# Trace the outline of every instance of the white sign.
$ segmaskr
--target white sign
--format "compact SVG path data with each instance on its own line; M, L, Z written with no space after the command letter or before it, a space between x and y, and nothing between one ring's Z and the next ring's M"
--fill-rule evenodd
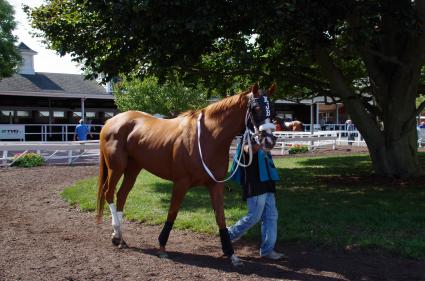
M5 124L0 124L0 140L7 139L15 139L24 140L25 138L25 125Z

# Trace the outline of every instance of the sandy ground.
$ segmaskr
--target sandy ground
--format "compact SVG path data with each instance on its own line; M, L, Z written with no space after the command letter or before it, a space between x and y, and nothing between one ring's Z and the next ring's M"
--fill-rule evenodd
M288 257L287 261L269 261L258 257L257 245L242 240L235 243L236 253L246 262L243 268L234 268L222 254L218 236L213 236L173 230L167 246L170 253L170 259L161 259L156 256L157 238L162 227L126 222L124 226L124 235L130 248L121 250L112 246L110 239L112 231L109 220L100 225L96 225L94 214L80 212L77 208L70 206L60 198L60 192L67 186L80 179L97 175L98 166L47 166L27 169L19 168L0 168L0 280L270 280L274 279L289 280L425 280L425 260L412 260L384 254L366 253L353 249L319 249L293 243L276 245L278 249L284 251Z

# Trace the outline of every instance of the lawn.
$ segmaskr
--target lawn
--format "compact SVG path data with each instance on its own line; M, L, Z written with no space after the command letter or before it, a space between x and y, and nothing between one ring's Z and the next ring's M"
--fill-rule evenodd
M274 159L282 179L278 185L277 202L279 211L278 236L281 241L298 241L312 245L338 248L353 247L374 251L382 251L406 257L425 259L425 182L416 180L408 182L402 181L387 181L371 175L371 163L367 154L350 156L305 158L301 157ZM139 176L135 186L129 195L125 210L126 219L144 222L148 224L163 224L166 218L171 193L172 183L161 179L143 171ZM175 228L211 233L218 232L208 193L205 188L194 188L187 194L175 223ZM78 204L83 211L94 211L96 202L96 178L89 178L65 189L62 194L63 198L72 204ZM232 224L246 212L245 204L241 199L239 186L232 184L226 184L231 190L225 194L225 211L228 224ZM245 239L259 239L259 226L249 232ZM421 165L425 168L425 153L420 153Z

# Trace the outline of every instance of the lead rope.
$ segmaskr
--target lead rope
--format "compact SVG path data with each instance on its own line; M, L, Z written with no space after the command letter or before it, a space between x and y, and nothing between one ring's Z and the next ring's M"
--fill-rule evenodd
M249 159L248 164L244 164L240 162L243 153L241 150L241 152L238 159L237 160L237 166L229 177L223 180L217 180L214 176L211 171L206 164L203 159L200 141L201 130L201 126L200 122L202 117L202 111L199 115L197 122L197 130L198 148L201 160L202 163L205 170L208 174L214 181L218 183L222 183L227 181L234 176L234 175L239 167L239 166L243 167L247 167L251 164L253 156L252 146L251 141L250 135L251 133L248 127L249 109L248 109L246 114L245 121L245 128L246 128L242 138L242 146L246 141L248 144ZM243 149L243 147L240 148Z

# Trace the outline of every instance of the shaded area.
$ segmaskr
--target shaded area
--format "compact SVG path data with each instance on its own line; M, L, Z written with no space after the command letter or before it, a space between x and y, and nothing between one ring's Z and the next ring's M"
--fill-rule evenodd
M57 84L44 74L38 74L30 75L21 74L21 75L30 81L30 82L41 90L50 90L63 91L64 89Z
M425 187L421 178L407 182L380 178L371 175L371 164L368 155L357 155L346 157L324 157L287 159L282 157L275 161L282 179L278 186L277 200L279 212L279 242L301 241L315 247L335 247L339 249L353 249L390 255L399 254L408 257L424 258L425 248ZM176 222L176 228L217 233L216 225L207 188L192 188L186 195ZM135 189L158 195L155 206L159 211L149 216L156 216L155 223L162 224L165 220L170 200L172 184L161 180L144 181L143 176ZM232 191L226 193L225 200L226 216L229 226L246 213L245 204L241 199L240 188L236 185L230 183L226 184ZM260 237L260 228L256 225L244 238L250 241L258 241ZM149 194L142 193L129 196L129 206L135 195L137 203ZM139 213L134 219L144 221L151 221L146 214Z
M84 196L88 206L95 204L96 178L98 167L89 166L65 167L50 166L27 169L2 169L0 173L0 235L3 245L0 249L0 280L7 280L259 280L293 279L304 280L425 280L425 262L374 253L364 253L354 248L341 250L324 247L311 247L305 244L285 241L278 244L278 249L285 251L288 256L288 261L272 262L258 258L257 239L255 242L240 240L235 244L236 253L246 260L246 266L241 269L232 268L222 254L218 236L173 229L167 246L172 258L167 261L156 257L157 238L163 226L151 226L146 224L125 222L123 229L125 238L131 249L119 250L111 245L110 237L112 230L109 218L105 218L103 224L96 225L94 214L81 212L82 206L72 207L62 200L59 195L65 187L83 178L92 177L75 185L74 189ZM158 182L144 175L145 182Z

